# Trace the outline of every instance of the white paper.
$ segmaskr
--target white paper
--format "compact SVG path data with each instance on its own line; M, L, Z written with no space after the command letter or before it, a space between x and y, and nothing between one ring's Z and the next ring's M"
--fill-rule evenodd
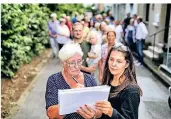
M109 93L110 91L110 87L106 85L102 86L88 87L83 88L71 89L69 89L59 90L58 94L59 108L59 114L62 115L68 114L76 112L80 107L85 105L86 104L94 108L94 104L98 101L103 100L108 100Z

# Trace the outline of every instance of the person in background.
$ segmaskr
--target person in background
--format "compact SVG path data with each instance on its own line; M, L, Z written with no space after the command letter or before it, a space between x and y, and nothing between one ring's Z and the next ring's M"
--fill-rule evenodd
M101 22L100 25L100 30L102 35L103 35L105 31L105 27L107 26L106 22Z
M45 98L46 102L46 109L47 115L49 118L50 119L83 119L85 118L90 119L95 117L100 117L100 114L98 113L102 113L98 110L93 109L89 106L81 106L84 108L79 108L77 112L75 113L68 114L64 115L59 115L59 109L58 90L61 89L70 89L77 88L90 87L97 86L97 85L93 76L89 75L90 74L83 73L80 71L82 63L83 63L83 58L82 60L83 53L79 44L75 43L68 43L63 46L59 52L59 54L58 56L60 60L63 70L55 74L53 74L48 78L46 86ZM77 83L74 79L73 81L73 76L77 81Z
M117 42L123 42L122 39L124 35L122 26L120 25L120 21L119 20L115 20L115 30L114 30L116 34L116 38Z
M102 35L100 29L100 23L96 22L95 24L95 28L97 33L98 43L99 44L101 45L102 43Z
M50 43L52 50L53 53L52 56L54 59L57 55L57 54L59 47L57 41L57 31L58 33L57 28L59 24L59 23L56 18L57 18L57 15L54 13L53 13L50 15L51 19L48 23L48 27L49 33L48 31Z
M102 81L104 68L107 57L109 51L116 43L116 34L112 29L109 29L108 33L107 31L107 43L103 44L101 50L101 58L98 65L99 69L99 78L98 78L101 83Z
M111 30L112 31L114 29L110 28L107 24L107 26L105 26L104 32L102 36L102 45L108 42L107 36L107 32Z
M92 20L90 20L89 25L89 29L90 31L95 30L94 27L94 21Z
M89 27L87 27L85 21L82 20L81 23L83 26L83 36L82 36L84 40L88 40L87 39L89 32Z
M130 13L127 13L127 16L124 20L124 29L122 30L126 31L125 30L130 23L130 18L131 20Z
M72 18L72 22L73 24L77 22L78 12L75 12L73 17Z
M135 13L133 16L134 22L134 26L136 30L138 24L137 21L137 15Z
M96 70L97 66L98 65L95 65L88 67L88 65L86 61L86 60L88 56L88 52L90 52L91 46L91 45L87 40L83 39L83 25L81 23L77 22L76 22L73 27L73 41L74 43L78 43L80 46L83 52L83 58L82 56L83 60L83 63L81 67L81 70L82 72L90 74Z
M58 27L57 41L59 45L59 51L63 46L63 45L71 41L69 37L70 37L70 32L68 28L65 24L66 20L63 18L61 18L59 19L60 23Z
M137 23L138 23L136 30L136 46L138 57L139 63L135 64L138 66L144 65L143 56L143 49L145 41L146 36L147 38L148 33L147 29L144 23L143 24L143 20L142 17L138 17Z
M103 13L102 17L103 15L103 21L106 19L107 15L106 13Z
M127 44L132 51L134 50L135 37L135 33L134 20L132 19L131 18L130 23L125 30L125 40Z
M101 46L98 42L97 32L95 31L91 31L89 37L88 41L91 45L91 49L89 53L88 51L88 56L86 60L88 65L88 67L95 65L98 65L98 63L101 58ZM100 83L98 79L98 69L96 68L97 69L93 72L91 74L95 77L97 84L101 84Z
M66 16L67 18L66 14L62 14L62 19L63 17L66 21Z
M93 66L91 65L97 64L100 59L101 51L101 47L98 43L97 34L95 31L91 31L89 36L89 40L88 40L91 45L91 49L89 53L88 51L88 56L86 60L88 65L89 66Z
M71 16L66 16L66 24L70 32L70 39L72 39L72 23L70 17Z
M102 117L101 115L100 119L138 119L138 112L140 101L140 96L142 95L142 91L137 82L135 70L135 67L133 61L133 57L129 48L120 43L118 43L111 48L108 54L107 59L105 65L103 76L102 85L107 85L111 86L110 92L109 96L108 101L100 101L96 102L95 107L97 109L101 111L102 113Z
M106 19L109 19L110 20L110 24L113 24L113 20L115 20L115 19L112 14L112 13L111 9L108 13L108 15Z

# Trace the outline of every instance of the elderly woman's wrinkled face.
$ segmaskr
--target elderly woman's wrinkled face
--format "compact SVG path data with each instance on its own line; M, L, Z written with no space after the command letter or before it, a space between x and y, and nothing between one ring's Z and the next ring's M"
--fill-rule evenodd
M82 58L80 54L76 53L76 54L67 60L64 65L65 70L67 71L69 75L74 76L76 76L80 74L80 70L83 60L82 62Z
M125 54L119 51L117 51L113 50L110 55L108 62L108 67L111 73L111 74L115 75L119 75L124 72L125 68L129 67L128 66L128 64L125 59Z

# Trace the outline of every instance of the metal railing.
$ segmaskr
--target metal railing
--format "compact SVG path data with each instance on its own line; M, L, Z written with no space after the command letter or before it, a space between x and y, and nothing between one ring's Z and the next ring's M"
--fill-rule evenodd
M163 32L161 31L165 31L165 30L170 28L171 26L168 26L164 28L148 36L150 37L154 36L153 43L153 56L152 60L154 61L154 49L156 40L156 36L157 34Z

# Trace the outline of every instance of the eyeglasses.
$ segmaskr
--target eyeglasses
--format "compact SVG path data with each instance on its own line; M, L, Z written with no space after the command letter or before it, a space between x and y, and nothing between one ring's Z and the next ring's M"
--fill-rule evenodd
M82 64L84 60L79 60L76 62L66 62L70 68L75 68L73 67L79 66L79 68Z
M120 43L117 43L112 47L117 50L120 50L123 51L121 50L125 51L129 51L128 47Z

